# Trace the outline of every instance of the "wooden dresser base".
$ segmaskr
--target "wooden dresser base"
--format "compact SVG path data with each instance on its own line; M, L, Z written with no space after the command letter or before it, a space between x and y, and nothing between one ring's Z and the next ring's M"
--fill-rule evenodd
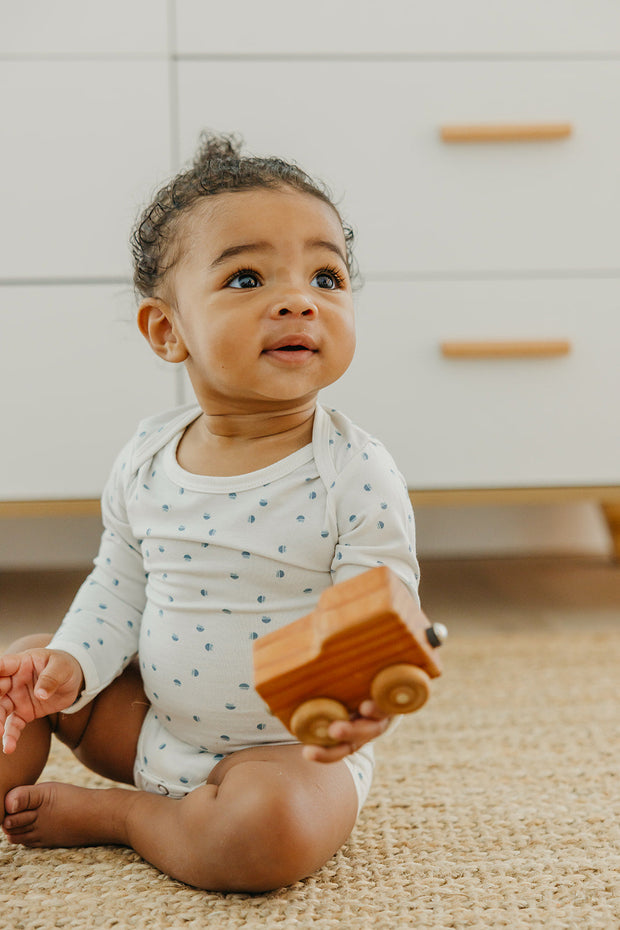
M425 490L410 490L409 495L414 507L465 506L499 506L541 504L559 504L577 501L596 501L601 507L609 529L616 560L620 561L620 486L593 486L591 487L533 488L520 488Z
M620 486L607 486L548 488L497 488L429 490L410 490L409 494L414 507L465 506L495 506L563 503L575 501L594 501L600 504L610 532L616 559L620 561ZM21 518L95 516L100 514L100 502L95 499L82 500L71 499L67 500L44 500L0 501L0 518Z

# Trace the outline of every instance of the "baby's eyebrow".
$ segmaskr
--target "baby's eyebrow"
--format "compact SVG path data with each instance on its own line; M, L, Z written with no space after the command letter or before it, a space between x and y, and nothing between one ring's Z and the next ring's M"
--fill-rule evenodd
M226 248L211 264L211 268L218 266L230 258L246 252L267 251L274 251L274 246L265 240L258 242L246 243Z
M244 243L226 248L220 254L211 264L211 268L217 267L229 259L237 256L243 253L265 251L275 251L275 246L271 243L267 241L257 241L259 242ZM309 239L304 242L305 248L314 249L326 249L332 252L338 256L345 266L347 263L344 254L337 244L329 240L317 239Z
M305 242L306 247L326 249L336 254L345 266L348 264L342 251L337 244L329 240L317 239L310 239Z

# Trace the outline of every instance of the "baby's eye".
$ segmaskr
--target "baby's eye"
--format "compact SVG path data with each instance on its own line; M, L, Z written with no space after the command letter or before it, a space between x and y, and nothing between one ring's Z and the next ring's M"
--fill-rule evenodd
M250 289L260 286L260 281L258 275L254 272L250 270L243 270L238 272L231 278L227 281L226 286L229 287L243 289Z
M334 270L330 270L326 269L317 273L314 277L311 282L312 285L322 289L338 289L343 286L342 276Z

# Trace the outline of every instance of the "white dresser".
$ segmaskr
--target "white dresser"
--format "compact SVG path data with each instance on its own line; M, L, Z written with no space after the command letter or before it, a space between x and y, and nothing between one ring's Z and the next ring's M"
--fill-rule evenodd
M131 329L132 303L126 245L131 218L158 181L191 156L203 127L240 131L251 151L289 156L328 182L357 231L357 254L365 282L358 300L359 355L347 376L324 395L390 446L418 503L594 498L604 505L620 553L620 433L609 407L620 394L620 182L617 168L620 152L620 6L613 0L568 5L564 0L499 4L494 0L400 0L347 2L319 0L304 8L279 0L215 5L198 0L111 2L99 29L82 24L82 4L66 0L54 6L77 23L72 47L42 2L38 32L19 10L3 34L2 85L10 88L3 193L5 212L0 268L4 344L2 410L14 454L0 476L0 497L6 501L97 498L113 453L140 416L182 397L182 382L173 369L161 368Z

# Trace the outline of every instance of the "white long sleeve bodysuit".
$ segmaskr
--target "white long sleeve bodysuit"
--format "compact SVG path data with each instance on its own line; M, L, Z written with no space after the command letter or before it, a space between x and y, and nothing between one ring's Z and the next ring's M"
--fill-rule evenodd
M415 553L414 522L405 484L385 448L337 412L317 406L312 443L271 466L249 474L230 477L208 477L187 473L177 463L176 450L184 430L201 412L193 405L145 420L116 461L102 499L104 531L95 566L49 646L72 654L84 669L85 689L71 711L79 709L110 683L137 654L150 707L140 737L134 775L137 787L179 797L206 781L211 768L227 753L255 745L292 742L291 734L269 712L253 688L252 645L255 639L312 611L323 589L382 563L393 569L417 597L418 568ZM362 801L370 783L368 764L356 771L356 759L349 760Z

